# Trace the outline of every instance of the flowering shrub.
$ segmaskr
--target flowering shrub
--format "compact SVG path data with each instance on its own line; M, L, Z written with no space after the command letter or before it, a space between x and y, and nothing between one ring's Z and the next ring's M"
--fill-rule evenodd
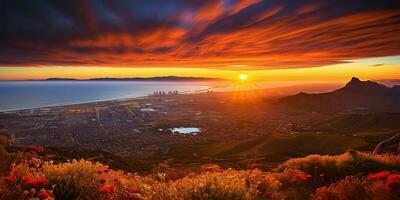
M310 196L312 200L345 200L364 199L368 199L391 200L400 198L400 193L394 191L388 190L385 186L385 181L381 180L368 180L364 178L358 178L353 176L349 176L344 179L325 187L318 188L314 194Z
M24 167L18 166L19 167L14 166L10 173L10 175L5 178L5 188L2 190L6 190L5 196L9 199L28 199L35 198L48 199L52 199L52 196L50 192L50 185L48 185L48 181L43 177L36 177L42 175L39 173L33 175L35 176L23 175L28 173Z
M371 180L376 179L381 179L385 178L390 175L390 172L386 171L383 171L381 172L370 174L367 176L367 179Z
M310 174L302 173L298 173L294 175L293 176L291 180L291 182L307 181L312 177Z
M167 174L169 170L160 171L154 175L143 176L110 169L105 165L84 160L74 160L64 163L56 163L35 158L14 165L8 175L0 179L0 199L150 199L154 200L175 199L181 200L186 199L311 199L317 200L328 199L336 200L357 199L396 199L400 194L400 176L397 170L399 158L395 156L378 156L360 153L355 157L349 153L336 156L326 156L314 155L296 159L292 159L280 165L271 172L264 172L258 169L241 170L225 169L213 164L203 165L200 173L190 173L181 178L169 179ZM360 166L361 162L374 168L359 167L359 172L355 166Z
M392 174L387 177L386 186L386 188L390 191L396 192L400 193L400 174Z
M209 164L201 166L201 169L206 172L216 172L221 171L221 169L218 165L212 164Z
M147 198L154 199L231 199L279 199L283 198L283 194L280 191L280 182L269 174L256 170L243 171L229 170L223 170L219 172L207 172L186 177L171 183L159 183L152 186L153 194L149 194Z
M41 146L29 145L27 148L32 151L39 153L43 152L44 150L45 149Z
M344 178L345 176L357 174L360 175L368 175L368 174L385 170L391 171L395 170L400 171L400 156L392 155L376 155L367 153L355 152L348 152L343 154L331 156L332 155L310 155L303 158L299 158L291 159L283 163L272 171L279 172L283 171L286 169L296 169L312 175L319 174L323 174L326 180L338 180Z

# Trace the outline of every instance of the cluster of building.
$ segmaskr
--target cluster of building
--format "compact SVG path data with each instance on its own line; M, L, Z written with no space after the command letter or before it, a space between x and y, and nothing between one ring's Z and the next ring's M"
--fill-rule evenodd
M151 94L147 95L150 96L156 96L171 95L175 95L179 94L177 90L172 90L174 91L166 91L168 92L162 91L155 91Z
M157 98L150 97L130 100L99 102L42 109L25 110L16 112L0 113L0 132L15 136L14 146L38 145L49 147L56 147L86 150L99 150L119 154L151 155L157 152L168 150L169 146L180 144L186 144L203 143L219 141L228 141L267 133L270 128L263 115L256 113L231 112L227 115L227 111L217 110L227 105L223 101L212 99L209 93L177 95L178 91L160 92L153 93ZM201 134L174 134L171 130L178 127L197 127L201 129Z

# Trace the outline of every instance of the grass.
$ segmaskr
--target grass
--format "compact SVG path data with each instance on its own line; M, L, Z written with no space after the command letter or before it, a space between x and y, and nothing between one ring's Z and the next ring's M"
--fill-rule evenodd
M212 144L184 146L177 146L171 147L171 149L166 156L180 159L195 160L201 160L201 158L208 158L208 160L217 161L241 161L245 162L254 159L261 160L266 163L276 163L295 157L303 156L314 153L329 154L335 154L343 152L349 149L362 149L368 144L363 138L350 135L330 134L297 134L293 135L285 133L275 132L274 133L246 140ZM192 154L198 155L197 157Z

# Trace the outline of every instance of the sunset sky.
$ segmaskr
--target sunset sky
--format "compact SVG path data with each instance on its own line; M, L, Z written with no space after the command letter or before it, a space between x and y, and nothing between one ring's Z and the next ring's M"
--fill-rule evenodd
M44 1L4 0L0 8L0 79L5 80L28 79L41 79L51 77L86 78L101 77L145 77L170 75L216 77L231 79L244 72L255 80L290 80L343 81L355 76L365 79L393 79L400 78L400 0L343 0L309 1L285 0L278 1L266 0L125 0L99 1L91 0L69 1Z

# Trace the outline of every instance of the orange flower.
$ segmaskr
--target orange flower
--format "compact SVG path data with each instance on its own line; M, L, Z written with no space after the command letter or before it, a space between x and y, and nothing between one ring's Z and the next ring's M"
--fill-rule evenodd
M368 180L381 179L385 178L390 175L390 172L386 171L382 171L382 172L375 173L373 174L369 174L367 177Z

